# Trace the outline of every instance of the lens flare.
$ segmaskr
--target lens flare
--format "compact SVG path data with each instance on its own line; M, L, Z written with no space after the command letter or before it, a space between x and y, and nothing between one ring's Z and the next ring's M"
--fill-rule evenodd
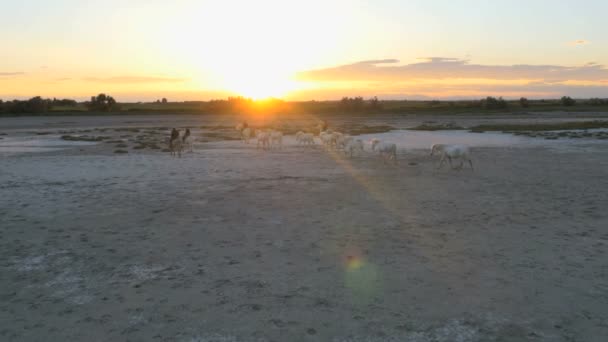
M373 302L375 298L381 291L381 281L378 268L374 265L361 257L355 256L348 256L346 264L345 285L350 291L352 297L351 298L354 304L363 306Z

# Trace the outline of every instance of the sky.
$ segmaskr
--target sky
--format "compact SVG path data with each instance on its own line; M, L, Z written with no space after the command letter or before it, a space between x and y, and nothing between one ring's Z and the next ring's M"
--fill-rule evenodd
M541 98L570 97L608 97L608 0L555 1L535 0L423 0L400 1L396 0L221 1L165 0L21 0L2 2L0 17L0 99L25 98L35 96L84 99L101 92L109 93L120 101L146 101L164 97L171 101L206 100L238 95L255 98L278 97L290 100L327 100L350 96L378 97L384 99L459 99L492 96Z

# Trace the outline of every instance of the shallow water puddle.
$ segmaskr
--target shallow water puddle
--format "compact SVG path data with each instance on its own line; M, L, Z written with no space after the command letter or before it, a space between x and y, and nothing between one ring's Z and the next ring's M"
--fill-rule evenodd
M415 131L409 130L396 130L391 132L376 134L362 135L357 138L368 141L374 138L397 144L400 149L427 149L433 144L454 144L465 145L473 147L553 147L558 148L565 147L567 148L575 145L602 144L606 144L606 140L588 139L579 139L575 140L569 139L547 140L547 139L513 135L509 133L494 132L474 133L464 130Z
M41 137L35 136L11 137L0 140L0 153L35 153L56 151L76 146L88 146L97 144L97 142L73 141L66 141L61 139L59 135L53 136L47 136Z

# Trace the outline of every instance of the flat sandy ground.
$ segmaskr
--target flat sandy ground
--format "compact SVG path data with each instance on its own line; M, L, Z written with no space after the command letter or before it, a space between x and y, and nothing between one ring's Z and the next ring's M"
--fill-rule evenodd
M436 170L427 150L400 150L398 166L386 165L369 151L351 159L321 149L295 146L290 138L283 150L263 151L237 141L205 141L199 132L194 151L178 159L157 150L130 150L128 154L113 154L114 147L104 143L41 153L15 153L0 155L0 341L521 341L608 341L608 143L578 144L575 148L517 147L474 148L475 171ZM140 117L132 118L67 118L0 119L2 138L55 130L73 130L99 127L187 125L235 124L230 118L210 119ZM429 118L393 119L388 123L400 128ZM459 118L459 123L477 123L478 119ZM129 136L110 129L103 134Z

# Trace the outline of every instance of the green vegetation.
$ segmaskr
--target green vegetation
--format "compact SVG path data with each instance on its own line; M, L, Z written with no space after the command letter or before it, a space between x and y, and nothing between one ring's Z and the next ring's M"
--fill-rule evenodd
M85 136L87 135L80 136L64 135L60 137L62 138L60 139L67 141L78 141L93 142L97 142L109 139L109 137L103 136Z
M96 96L92 96L90 102L86 103L87 108L91 111L102 111L104 112L117 111L121 109L114 98L108 95L102 93Z
M504 109L508 108L508 103L501 97L497 98L491 97L487 97L486 99L482 99L480 102L481 107L485 109Z
M338 125L335 129L341 132L344 132L351 135L371 134L388 132L397 128L387 125L373 125L351 124L346 125ZM317 132L319 131L313 130L311 132Z
M602 128L608 128L608 121L595 120L597 121L566 122L562 123L532 124L504 124L480 125L472 127L470 131L474 132L496 131L509 132L543 131L575 130L595 129Z
M423 123L422 125L416 126L412 128L408 128L411 130L428 131L449 130L462 130L465 128L454 124L448 123L450 124L441 124Z
M27 100L20 100L4 101L0 99L0 115L5 114L42 114L50 112L54 108L58 107L67 108L73 107L77 105L76 100L66 99L45 99L39 96L37 96Z
M479 100L442 101L380 100L376 98L366 99L359 97L345 97L338 101L285 101L278 99L256 100L240 97L232 97L227 99L204 101L168 102L165 98L149 103L118 103L113 97L106 94L98 94L89 101L78 103L72 100L45 99L38 97L23 101L17 100L4 102L0 100L0 115L106 115L139 114L251 114L257 113L274 115L307 114L322 115L326 114L337 115L364 115L389 114L405 115L410 114L443 114L447 115L464 114L490 115L497 114L519 114L554 111L587 112L608 112L608 99L595 98L589 99L575 99L565 96L560 99L542 100L530 100L526 98L507 100L500 97L489 97Z
M561 101L562 105L568 107L576 105L576 101L570 97L568 96L563 96L561 99Z

